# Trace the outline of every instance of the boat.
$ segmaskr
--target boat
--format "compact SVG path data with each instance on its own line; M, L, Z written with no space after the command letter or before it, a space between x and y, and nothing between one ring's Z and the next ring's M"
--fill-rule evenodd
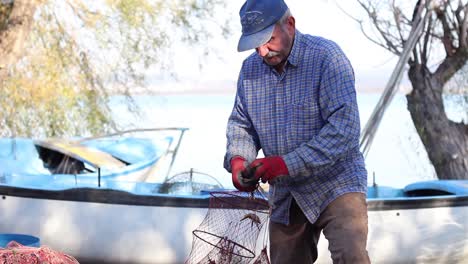
M103 181L101 187L82 182L72 183L44 175L25 175L15 174L5 175L0 178L0 233L16 233L33 235L40 238L42 244L75 257L81 263L183 263L190 254L194 230L199 226L208 211L211 191L227 190L213 177L190 170L173 176L160 183L149 182ZM461 263L468 258L468 180L441 180L414 183L401 188L396 188L374 185L368 188L369 230L368 250L373 263ZM325 238L321 238L318 263L329 263L330 259Z
M170 158L174 160L183 135L187 128L154 128L150 129L139 129L123 131L116 133L97 137L64 139L60 138L33 139L29 138L0 138L0 177L11 174L18 174L25 175L30 180L39 175L47 175L47 177L60 178L61 183L76 182L101 185L102 181L112 180L117 181L121 180L132 181L152 181L155 176L159 167ZM149 133L153 133L151 137L145 135ZM159 175L163 177L168 175Z

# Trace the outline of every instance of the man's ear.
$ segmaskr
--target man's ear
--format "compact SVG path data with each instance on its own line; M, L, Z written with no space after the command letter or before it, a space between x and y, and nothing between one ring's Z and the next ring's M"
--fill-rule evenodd
M289 34L291 34L292 35L295 31L295 18L293 16L289 16L287 19L287 27Z

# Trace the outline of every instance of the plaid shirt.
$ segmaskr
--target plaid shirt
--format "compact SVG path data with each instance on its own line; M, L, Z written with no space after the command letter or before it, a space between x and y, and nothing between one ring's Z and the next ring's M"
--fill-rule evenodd
M289 224L289 209L293 197L311 223L315 222L327 205L340 195L351 192L367 193L367 175L363 157L359 149L360 123L354 83L354 74L351 64L337 44L323 38L302 34L296 30L294 43L283 72L279 74L271 67L264 63L261 57L254 53L245 60L240 73L234 107L228 122L227 133L227 150L224 161L224 167L231 172L230 161L232 157L238 155L243 157L249 162L253 161L261 148L266 156L280 155L284 160L291 175L277 178L270 184L269 199L272 209L271 220L280 223Z

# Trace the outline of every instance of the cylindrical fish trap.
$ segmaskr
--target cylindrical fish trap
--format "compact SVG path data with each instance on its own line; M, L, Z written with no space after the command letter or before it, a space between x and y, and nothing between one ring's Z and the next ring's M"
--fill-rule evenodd
M261 252L259 256L254 260L252 264L270 264L270 260L269 259L266 247L261 251Z
M269 215L269 206L267 201L259 191L252 193L248 193L236 191L230 191L228 192L211 192L209 207L207 214L198 228L193 231L193 240L191 252L186 263L208 264L221 263L245 263L254 258L258 236L264 225L268 221Z

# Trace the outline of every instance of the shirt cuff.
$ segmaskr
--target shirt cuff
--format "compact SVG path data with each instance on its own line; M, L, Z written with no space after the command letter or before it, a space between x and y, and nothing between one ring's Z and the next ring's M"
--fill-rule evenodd
M291 177L299 176L310 172L307 171L305 163L295 150L291 152L282 156L288 169L289 173Z

